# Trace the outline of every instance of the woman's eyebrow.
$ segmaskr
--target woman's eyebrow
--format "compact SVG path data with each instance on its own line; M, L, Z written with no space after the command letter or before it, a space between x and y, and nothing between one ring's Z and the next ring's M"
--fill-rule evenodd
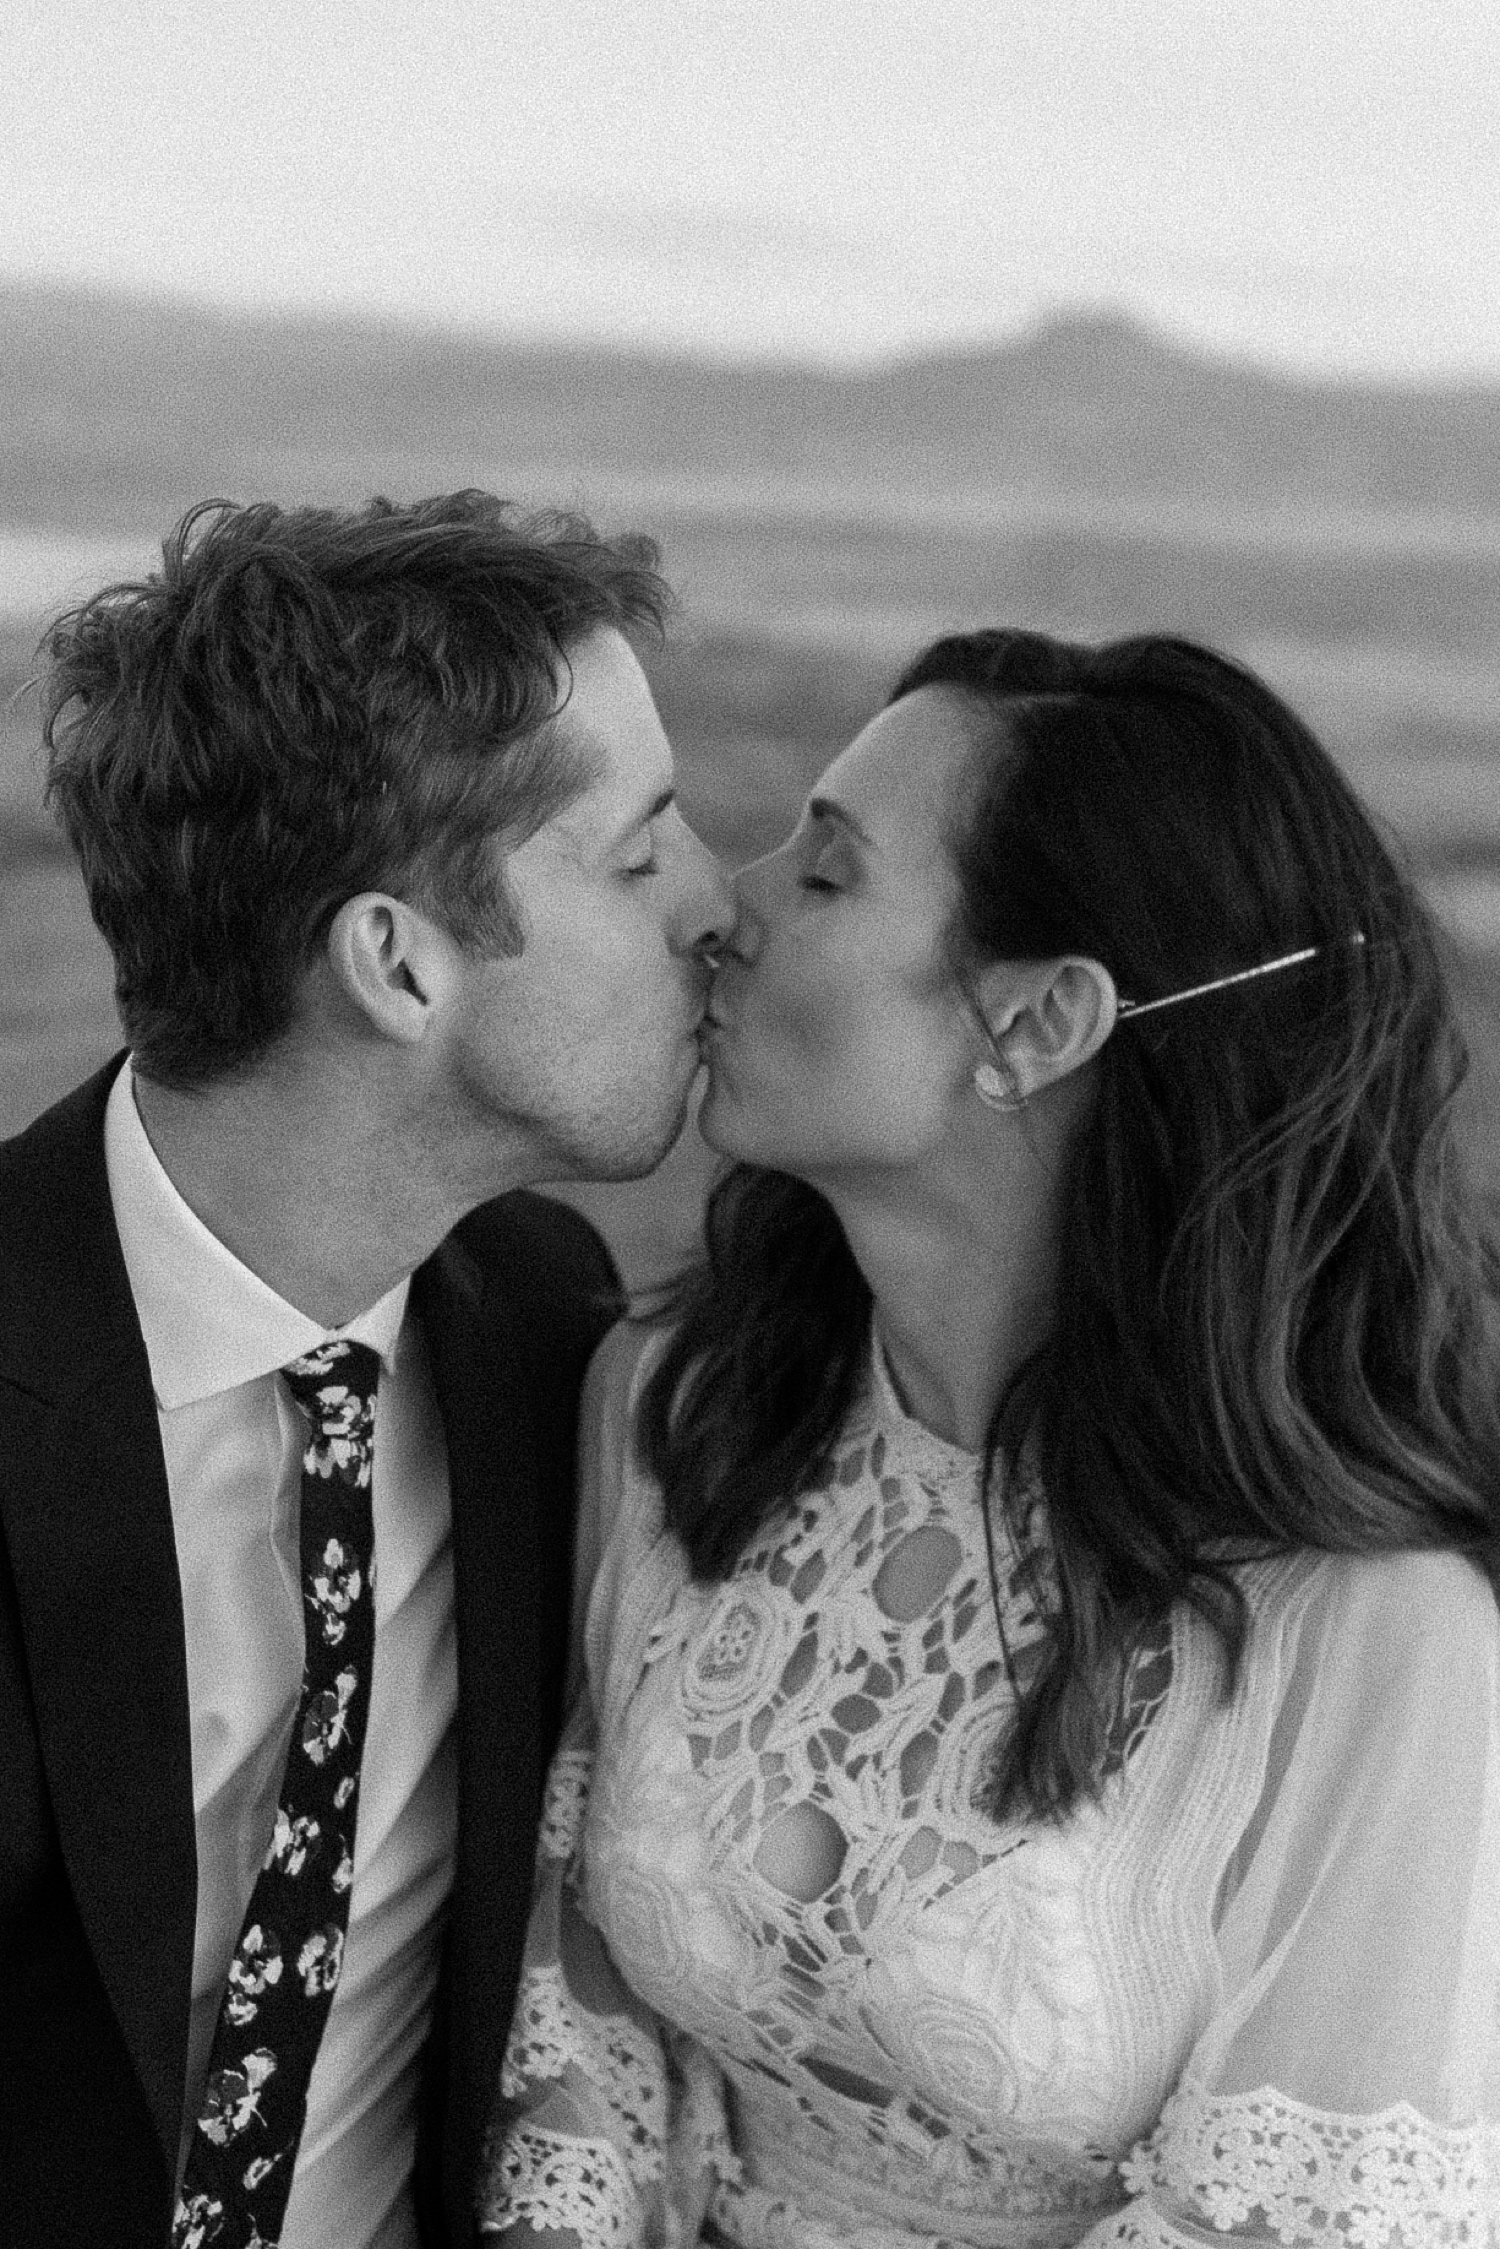
M828 821L845 829L870 849L878 848L871 837L849 811L832 798L817 795L808 801L808 812L810 819Z

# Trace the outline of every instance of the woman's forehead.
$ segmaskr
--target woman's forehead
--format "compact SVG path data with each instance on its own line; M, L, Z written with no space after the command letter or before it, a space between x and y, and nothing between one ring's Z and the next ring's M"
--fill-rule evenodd
M879 851L921 848L942 840L957 780L971 760L981 735L978 715L966 698L943 687L924 687L883 710L828 767L814 788L813 797L830 799L853 817Z

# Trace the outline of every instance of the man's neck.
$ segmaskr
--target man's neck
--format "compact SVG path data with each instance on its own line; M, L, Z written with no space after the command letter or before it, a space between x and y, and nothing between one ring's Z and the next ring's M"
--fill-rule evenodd
M395 1126L367 1082L332 1083L330 1071L302 1072L293 1065L185 1093L136 1077L136 1106L154 1151L177 1192L216 1238L283 1299L326 1328L339 1328L354 1320L426 1259L480 1194L459 1190L421 1140L418 1126Z

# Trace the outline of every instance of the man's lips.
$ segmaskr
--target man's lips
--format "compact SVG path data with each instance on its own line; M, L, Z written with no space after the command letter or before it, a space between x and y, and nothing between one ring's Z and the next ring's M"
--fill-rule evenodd
M728 996L725 977L722 972L712 980L704 997L701 1029L704 1036L721 1036L732 1032L732 1021L725 1003Z
M697 1041L701 1058L707 1062L717 1049L726 1032L727 1027L721 1018L706 1009L698 1027Z

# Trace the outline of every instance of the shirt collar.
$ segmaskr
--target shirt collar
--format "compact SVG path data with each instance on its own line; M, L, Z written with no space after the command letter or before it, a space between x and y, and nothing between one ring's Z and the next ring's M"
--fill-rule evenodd
M127 1061L112 1085L105 1114L106 1169L114 1213L159 1407L170 1411L266 1376L339 1334L376 1349L387 1372L394 1363L410 1285L406 1277L357 1318L336 1331L324 1328L290 1304L237 1258L200 1220L177 1191L152 1147L134 1102L132 1067Z

